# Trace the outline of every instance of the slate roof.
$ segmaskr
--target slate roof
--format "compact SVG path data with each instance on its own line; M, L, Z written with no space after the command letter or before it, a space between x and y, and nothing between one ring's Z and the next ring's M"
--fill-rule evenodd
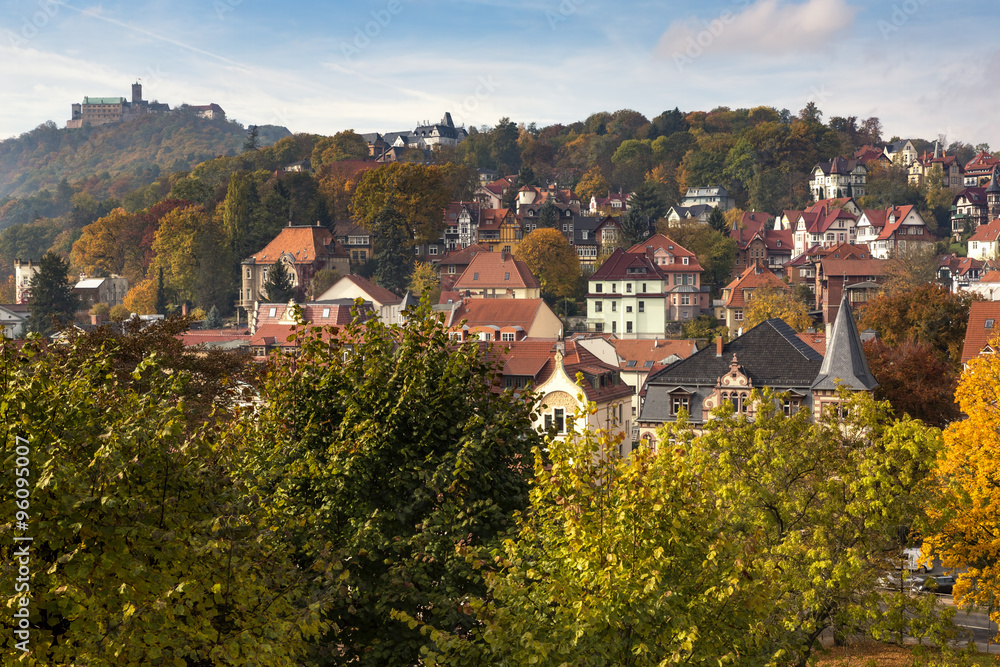
M959 199L964 197L969 204L984 206L987 204L986 191L984 187L966 187L958 193L952 203L957 205Z
M818 163L814 168L819 167L825 175L835 174L850 174L861 162L856 159L850 159L839 156L830 161Z
M638 422L665 422L671 418L669 391L676 387L688 387L696 392L691 403L691 420L697 423L706 419L701 410L702 401L714 390L719 378L728 372L734 355L742 370L750 379L754 388L769 387L779 390L808 391L822 366L823 356L800 338L796 332L782 320L775 318L763 322L736 339L724 345L720 356L715 345L709 345L688 358L678 362L649 377L646 386L646 398Z
M839 385L854 390L871 390L879 385L870 370L853 316L847 296L845 292L827 344L827 348L819 374L812 386L812 390L836 390Z
M653 263L646 254L638 252L626 252L618 247L589 278L589 281L618 280L635 280L640 281L644 278L651 280L661 280L662 276ZM638 271L644 271L641 273L629 273L629 270Z
M993 337L1000 333L1000 302L990 301L979 301L971 303L969 318L963 348L961 362L966 363L971 359L979 355L988 344Z

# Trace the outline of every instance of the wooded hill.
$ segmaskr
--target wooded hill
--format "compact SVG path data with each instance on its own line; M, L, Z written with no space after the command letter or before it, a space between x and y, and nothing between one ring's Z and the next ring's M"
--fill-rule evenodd
M59 128L51 120L20 136L0 142L0 196L29 197L44 189L54 189L62 180L81 185L83 191L100 199L110 196L120 197L135 188L147 185L161 174L188 170L202 162L220 155L236 155L246 135L246 129L236 121L202 119L183 106L168 114L151 114L118 124L69 129ZM269 145L290 133L285 127L260 126L260 145ZM37 215L52 215L39 211Z

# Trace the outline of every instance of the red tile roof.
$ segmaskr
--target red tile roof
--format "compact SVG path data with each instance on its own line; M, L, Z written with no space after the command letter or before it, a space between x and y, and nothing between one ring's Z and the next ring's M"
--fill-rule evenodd
M980 354L987 345L1000 331L1000 302L972 302L962 354L961 362L965 363ZM990 323L990 327L985 326Z
M818 261L822 266L823 274L828 277L846 276L851 277L864 277L868 276L879 277L890 273L889 261L877 259L857 259L853 258L843 259L824 257Z
M543 299L465 299L463 304L454 310L448 326L459 326L464 319L470 328L475 327L493 325L501 328L509 326L521 326L525 332L529 331L544 303Z
M508 253L500 252L483 252L475 255L470 262L468 267L454 285L454 290L491 289L533 289L540 288L540 283L531 273L524 262L516 259Z
M728 308L737 308L744 307L748 304L744 298L744 290L765 287L773 287L785 290L790 289L783 281L765 267L759 261L750 266L738 277L731 282L724 290L724 294L729 295L724 305Z
M1000 282L1000 271L993 270L986 273L981 277L980 282L990 282L988 283L996 282Z
M527 341L495 345L493 351L504 361L504 375L532 375L532 370L536 388L550 378L556 367L555 362L556 341ZM620 398L630 397L633 393L633 388L621 381L618 367L606 364L582 346L571 340L566 340L563 365L567 375L573 380L578 372L594 375L613 373L619 383L594 388L593 384L584 382L582 388L587 400L601 403Z
M825 356L826 344L826 338L825 333L796 333L799 339L819 353Z
M262 250L252 256L257 263L264 264L272 264L285 254L290 255L296 264L310 264L315 262L319 259L336 256L340 257L349 256L334 238L329 230L321 226L291 226L285 228Z
M626 252L619 247L612 253L590 277L590 281L613 280L636 280L640 281L644 278L648 280L662 280L662 275L649 257L643 252Z
M231 328L229 329L215 329L189 330L177 336L185 346L193 346L202 344L217 343L224 343L228 342L249 340L250 336L249 330L244 328L238 329Z
M985 242L987 243L996 242L1000 236L1000 217L985 225L981 225L977 228L975 233L969 238L969 241Z
M638 371L650 371L659 367L670 356L675 355L684 360L698 351L694 340L665 340L631 339L627 340L615 339L609 339L610 344L614 347L621 360L620 365L621 370ZM647 367L646 362L653 362ZM634 362L629 366L629 362Z
M631 247L627 252L631 254L645 253L647 257L661 273L674 272L694 272L703 271L696 254L688 250L663 234L657 233L642 242ZM661 265L655 264L654 255L659 249L678 258L688 257L688 264L684 265L681 259L672 264Z

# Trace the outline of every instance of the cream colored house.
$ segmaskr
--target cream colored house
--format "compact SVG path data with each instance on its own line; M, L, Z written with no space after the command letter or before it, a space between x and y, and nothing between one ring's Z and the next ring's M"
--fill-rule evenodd
M1000 219L996 219L988 224L980 226L973 235L969 238L968 245L968 256L980 260L995 260L1000 258Z

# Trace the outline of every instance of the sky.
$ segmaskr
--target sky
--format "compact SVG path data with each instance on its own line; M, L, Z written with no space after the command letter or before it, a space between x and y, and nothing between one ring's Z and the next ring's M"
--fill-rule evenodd
M49 119L64 127L72 104L87 96L130 96L130 84L140 79L145 99L176 105L216 103L241 124L280 124L295 132L331 134L350 127L358 132L410 130L421 121L437 121L449 110L458 125L492 126L502 117L539 126L582 120L594 112L631 108L651 118L675 106L684 111L770 106L797 111L811 101L830 116L880 117L886 136L937 138L1000 147L1000 125L992 122L999 107L1000 5L994 0L695 0L369 0L364 2L231 0L121 1L0 0L0 139L26 132Z

